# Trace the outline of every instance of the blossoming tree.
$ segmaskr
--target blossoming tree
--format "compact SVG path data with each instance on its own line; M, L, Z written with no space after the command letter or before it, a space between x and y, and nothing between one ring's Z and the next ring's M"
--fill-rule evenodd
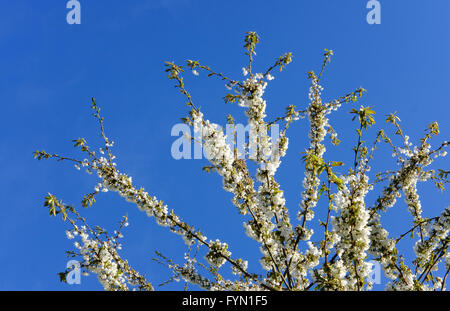
M339 144L337 133L329 123L329 116L345 104L356 102L366 90L360 88L332 101L322 101L320 80L334 52L326 49L320 73L308 72L310 82L309 105L302 110L293 105L286 107L285 114L270 122L266 120L266 102L263 97L267 83L274 78L273 71L282 69L292 61L292 53L286 53L264 72L254 74L252 66L259 37L255 32L247 32L244 46L250 63L243 70L245 81L234 80L196 61L188 60L186 67L195 74L202 71L225 82L229 92L224 98L225 102L237 104L243 108L249 125L249 140L243 148L247 153L253 145L254 157L244 157L228 141L222 127L209 121L196 105L186 88L182 76L184 69L172 62L166 62L166 72L177 88L186 99L189 113L183 121L192 128L209 155L210 164L203 169L219 174L223 180L223 189L233 194L232 202L245 219L244 227L248 236L260 244L261 257L260 263L267 272L262 275L248 270L247 260L233 257L228 244L218 239L208 237L196 227L185 222L159 199L133 184L132 178L117 169L112 150L113 142L106 135L100 109L92 98L92 113L99 123L100 133L104 140L104 146L98 150L91 148L83 137L73 141L85 156L83 160L40 151L35 151L34 158L73 162L77 169L84 168L89 173L95 173L100 180L91 193L84 195L80 205L90 207L101 192L114 191L161 225L183 238L188 248L205 248L204 262L186 252L185 263L178 264L158 253L159 261L165 263L172 271L175 277L208 290L370 290L373 285L369 277L373 261L378 262L389 279L386 289L399 290L443 290L450 270L450 256L448 250L450 239L450 207L444 208L441 214L431 218L423 217L421 204L417 190L417 182L433 182L442 192L448 180L449 171L428 168L435 158L446 156L447 140L433 149L429 141L440 133L437 122L430 124L417 147L412 144L400 125L400 118L395 114L389 115L386 120L393 128L400 141L398 147L384 130L379 130L373 143L367 144L363 139L367 131L373 127L375 112L369 107L352 108L350 112L357 123L354 156L346 169L344 162L332 161L325 156L325 140L328 135L332 144ZM59 215L72 226L66 232L68 239L77 239L74 251L68 251L69 255L80 260L83 273L94 273L106 290L153 290L151 283L120 256L122 229L128 225L127 216L121 221L119 229L111 233L97 226L92 227L76 208L48 193L44 205L49 208L51 217ZM287 132L290 124L300 119L309 121L309 144L303 155L304 170L303 189L299 211L288 211L282 189L274 176L288 148ZM412 218L410 230L399 236L391 236L381 223L381 217L403 195ZM370 164L380 143L389 144L398 163L397 169L380 172L369 178ZM416 233L413 248L416 256L409 267L397 248L397 243ZM373 190L376 183L384 186L375 202L369 202L366 195ZM323 208L327 214L326 221L321 221L314 227L314 212ZM282 128L276 140L267 134L274 123ZM228 279L221 275L225 262L232 270L235 279ZM63 282L70 269L59 274ZM345 174L337 174L337 167L347 170ZM233 116L227 116L228 124L234 124ZM314 232L313 228L323 227L323 232ZM200 266L209 273L200 273Z

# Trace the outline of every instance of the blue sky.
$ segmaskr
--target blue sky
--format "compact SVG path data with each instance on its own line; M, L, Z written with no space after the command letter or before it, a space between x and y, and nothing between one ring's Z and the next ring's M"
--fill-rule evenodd
M256 70L264 70L282 53L292 51L294 60L267 88L268 116L277 117L289 103L305 108L309 84L305 72L320 69L324 48L333 49L335 54L323 80L325 98L331 99L362 86L369 91L360 103L376 110L376 128L386 127L383 116L397 110L406 132L416 144L428 124L436 120L440 124L441 136L435 143L447 139L450 132L448 101L450 36L449 1L382 0L382 21L380 25L367 25L365 1L349 0L284 1L118 0L105 1L81 0L82 25L67 25L66 20L66 1L1 0L0 5L0 128L2 135L0 142L0 199L2 215L0 219L0 290L100 290L100 286L93 277L82 278L82 285L66 285L59 282L57 272L63 271L67 260L64 251L72 249L72 242L65 238L64 230L68 228L60 219L50 218L42 198L49 192L78 207L83 194L91 190L97 182L96 178L75 170L70 164L34 160L32 154L37 148L69 156L80 156L72 146L72 139L84 136L93 147L100 144L96 121L90 116L90 98L95 97L103 112L107 134L116 142L115 152L120 170L132 176L135 183L164 201L186 221L197 226L211 238L219 237L230 244L234 256L253 259L248 270L257 271L259 252L255 243L246 237L242 229L243 219L230 202L231 195L222 191L220 177L201 172L206 160L174 160L170 153L172 141L170 130L187 112L183 99L167 78L163 65L167 59L183 65L186 59L196 59L237 79L242 78L240 69L248 63L242 47L244 33L250 30L259 32L261 43L257 46ZM170 278L170 271L152 261L155 249L181 263L185 247L181 239L159 226L113 192L100 196L95 206L82 212L92 224L111 229L128 212L130 225L124 232L124 254L135 269L144 273L155 285ZM290 149L277 175L285 193L292 216L296 214L300 196L303 172L300 154L307 146L307 121L299 121L289 131ZM238 107L223 104L222 99L226 91L222 82L188 74L185 81L195 101L213 122L225 123L225 113L243 113ZM351 161L351 147L357 139L347 106L331 120L345 143L326 154L330 160ZM429 185L420 185L425 217L437 215L448 205L450 195L440 193ZM398 234L407 230L411 220L402 201L389 215L388 230ZM374 171L393 168L394 164L388 148L380 148L379 159L373 165ZM448 169L448 160L440 160L436 166ZM161 289L181 289L184 284L173 284ZM377 194L370 194L368 204L375 200ZM406 250L412 244L408 242L399 248Z

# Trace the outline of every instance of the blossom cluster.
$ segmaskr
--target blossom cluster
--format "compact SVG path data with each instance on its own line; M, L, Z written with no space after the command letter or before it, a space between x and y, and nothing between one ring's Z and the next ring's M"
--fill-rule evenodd
M397 116L391 114L386 121L394 125L403 142L403 147L396 147L384 131L380 131L370 151L363 137L375 122L371 108L362 106L350 111L359 122L356 129L357 142L353 149L354 158L346 173L339 173L337 168L346 164L327 159L325 138L329 135L332 145L339 145L338 133L330 124L329 115L347 103L356 102L365 90L361 88L337 99L327 102L322 99L321 77L334 52L326 49L321 74L310 73L309 103L304 110L297 110L293 104L286 107L286 114L268 123L264 96L268 83L274 79L273 70L278 67L280 71L293 60L291 53L283 54L266 72L253 73L253 58L259 38L255 32L247 32L245 40L246 53L250 63L242 69L244 81L237 81L217 72L197 61L189 60L186 65L196 77L202 71L226 81L226 87L229 92L224 98L227 103L235 103L243 109L249 125L249 139L242 150L252 155L247 159L239 155L237 149L228 143L237 139L226 135L220 125L212 122L195 105L191 95L186 89L182 75L184 68L172 62L166 62L166 71L178 90L187 100L190 115L182 120L193 128L196 137L205 149L210 166L203 168L221 175L223 189L232 194L232 202L244 219L243 224L246 234L258 243L261 254L260 262L264 275L249 272L248 260L233 257L228 244L218 239L212 239L183 220L161 200L133 184L132 177L119 171L111 150L114 144L105 134L100 110L93 99L92 105L105 145L96 152L91 149L83 138L73 141L88 157L80 160L36 150L35 157L39 159L53 158L73 162L78 170L84 169L99 178L92 192L83 196L82 207L88 207L95 203L95 197L102 192L113 191L135 206L158 224L181 236L187 247L203 247L205 264L186 252L184 264L178 264L157 253L173 274L172 280L196 285L207 290L370 290L374 285L370 279L373 260L379 263L390 281L385 288L391 290L444 290L447 276L450 270L450 259L448 248L450 241L450 206L435 218L425 218L417 187L418 182L434 180L441 190L448 181L449 172L442 170L436 178L434 170L426 170L436 158L446 156L447 141L433 151L429 141L440 133L437 123L431 124L418 146L413 147L408 136L404 135ZM66 232L68 239L80 239L75 244L76 252L68 252L83 259L82 267L86 273L95 273L105 290L153 290L152 285L119 256L121 231L115 231L113 237L101 228L91 229L74 208L66 205L49 194L45 203L53 217L60 213L74 228ZM309 144L303 153L304 173L300 203L294 221L290 217L284 191L275 176L289 145L287 131L291 123L306 116L309 123ZM370 183L370 162L381 140L393 147L399 169L392 171L380 172L387 182L374 204L369 203L369 194L382 177ZM395 205L403 193L411 218L411 229L397 238L392 237L382 223L383 213ZM417 232L414 249L416 257L409 266L396 245ZM319 220L314 235L313 224L316 210L325 211L326 221ZM275 139L267 133L273 124L285 126ZM235 279L226 279L220 272L224 266L229 266ZM199 267L206 268L213 278L201 275ZM317 236L320 227L324 227L322 239ZM228 124L234 124L233 117L228 115ZM71 215L84 224L76 225ZM444 277L436 276L441 270L445 271ZM125 220L120 227L129 224Z
M105 290L129 290L130 288L148 290L153 290L153 287L143 279L143 277L129 267L127 262L120 257L117 250L121 249L121 245L116 243L115 237L105 241L101 241L89 235L88 230L85 226L77 227L76 225L73 231L67 231L67 235L69 239L79 236L80 242L74 242L75 246L78 250L80 255L83 259L82 267L86 270L85 274L92 273L97 275L98 280Z

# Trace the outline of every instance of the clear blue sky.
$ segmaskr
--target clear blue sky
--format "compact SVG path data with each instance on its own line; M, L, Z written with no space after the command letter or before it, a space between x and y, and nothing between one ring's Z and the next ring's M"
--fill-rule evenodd
M42 198L49 192L79 207L82 195L90 191L97 182L96 178L75 170L70 164L34 160L31 153L37 149L73 156L79 155L72 146L72 139L84 137L94 145L100 143L95 120L90 115L90 99L93 95L103 110L107 134L116 142L115 150L120 170L132 175L135 183L163 200L186 221L197 226L211 238L219 237L230 244L234 256L252 259L261 257L256 244L242 233L242 219L230 202L231 195L222 191L220 178L200 171L206 160L175 160L170 156L171 129L187 111L182 99L164 73L163 61L170 60L182 64L188 59L196 59L237 79L247 61L242 49L244 32L251 30L259 32L262 41L257 48L256 69L264 70L283 52L291 51L294 55L293 62L267 87L268 116L278 116L289 103L305 108L308 90L307 71L320 69L324 47L336 52L323 80L325 98L332 99L363 85L368 91L361 104L376 108L376 127L385 127L384 115L397 110L407 134L417 143L427 124L437 120L441 127L441 140L448 139L450 131L448 87L450 83L450 36L450 1L382 0L382 25L367 25L365 0L265 1L136 0L130 1L82 0L82 25L67 25L65 1L0 0L0 128L2 135L0 141L0 210L0 290L94 290L102 289L93 277L82 278L82 285L66 285L59 282L57 272L63 271L67 260L64 251L72 249L72 242L65 238L64 230L68 228L60 219L50 218ZM170 271L152 261L156 249L180 263L185 249L182 240L159 226L113 192L99 197L96 206L82 212L92 224L112 229L124 214L129 213L130 225L125 231L123 253L135 269L146 274L155 285L168 279ZM292 217L297 213L303 175L300 153L306 146L307 121L299 121L289 132L290 150L277 175L285 192ZM211 120L224 123L226 112L239 113L241 109L224 105L221 99L226 90L221 81L209 81L189 75L185 81L195 100ZM355 142L354 128L347 107L336 115L332 123L347 142L327 154L330 160L351 161L351 144ZM448 204L449 195L440 193L431 186L420 185L425 216L437 215ZM411 219L402 200L391 214L388 229L396 234L407 231ZM387 148L383 148L373 169L392 168L394 163ZM174 284L162 289L180 289L183 284ZM448 160L440 160L439 166L448 169ZM254 260L248 270L259 271ZM368 199L369 206L376 197L372 194Z

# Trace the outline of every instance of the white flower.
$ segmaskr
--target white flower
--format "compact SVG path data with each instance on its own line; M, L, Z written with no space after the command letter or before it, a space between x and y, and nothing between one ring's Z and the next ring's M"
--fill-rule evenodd
M450 252L447 252L445 257L445 261L446 269L449 270L450 268Z
M74 237L74 236L71 231L67 230L66 233L67 238L69 239L73 239Z

